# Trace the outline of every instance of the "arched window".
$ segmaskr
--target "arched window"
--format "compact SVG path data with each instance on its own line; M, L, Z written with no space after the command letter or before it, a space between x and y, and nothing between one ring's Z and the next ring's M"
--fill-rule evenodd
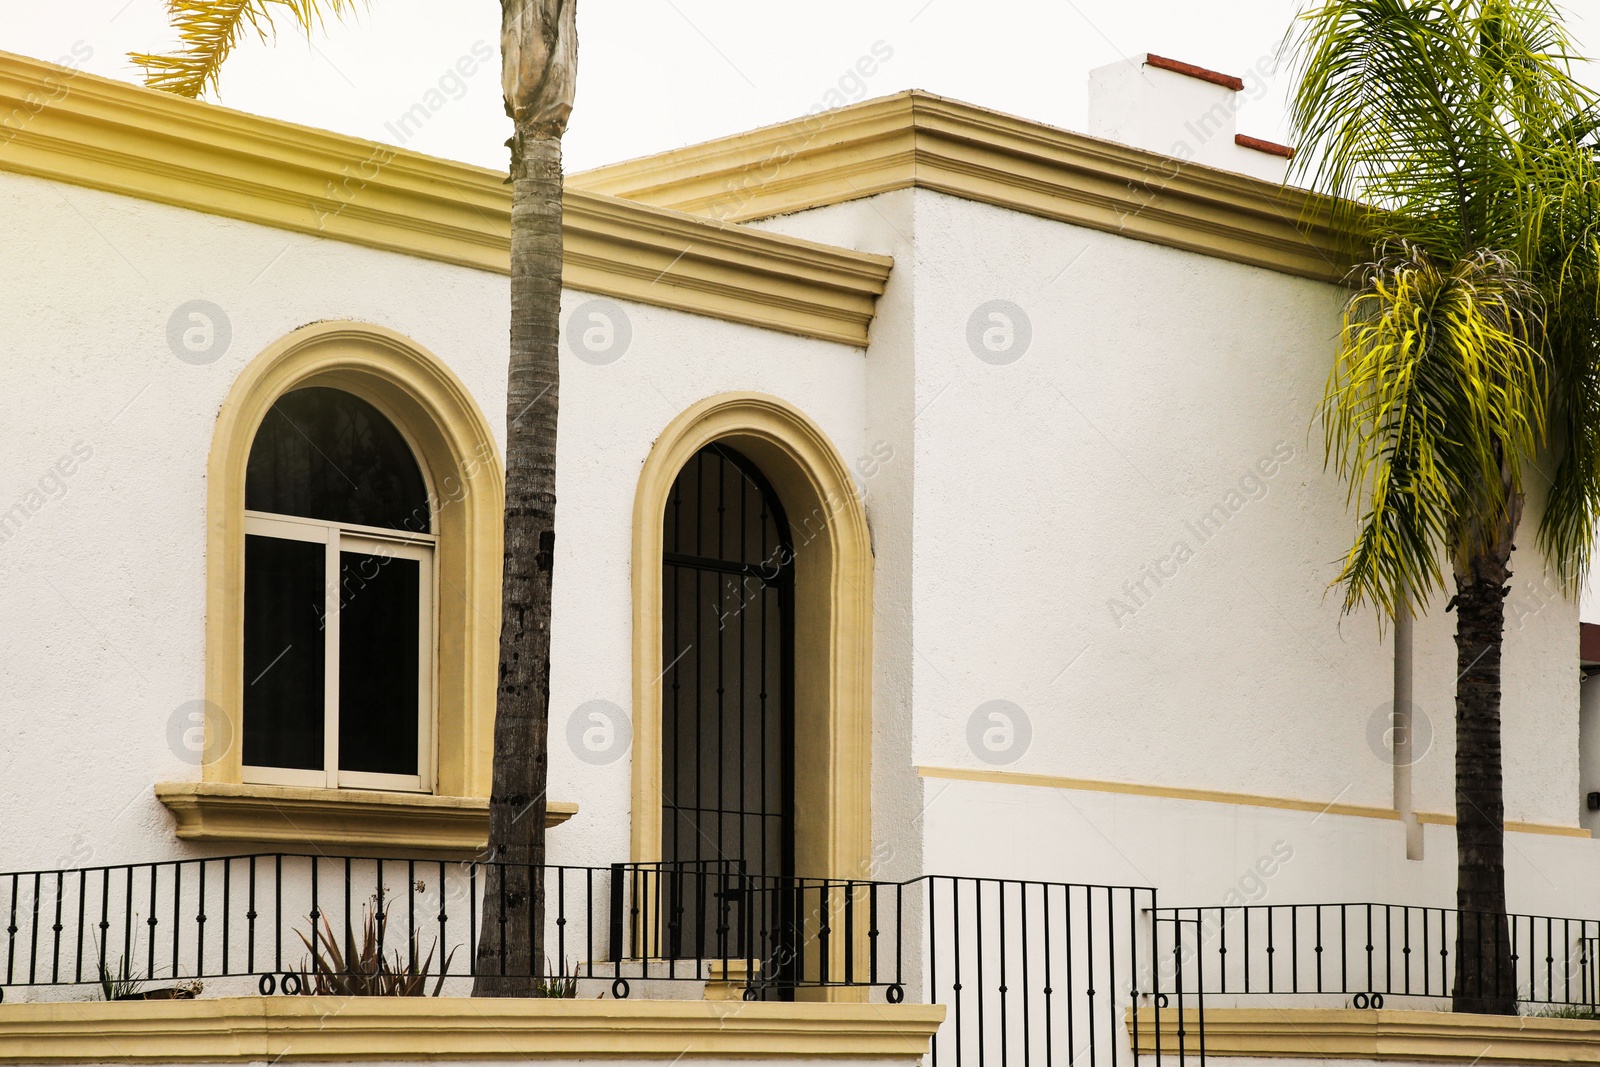
M434 522L427 482L409 443L392 421L368 401L341 389L308 386L283 394L267 412L250 448L245 489L243 740L243 780L265 784L431 791L433 784Z

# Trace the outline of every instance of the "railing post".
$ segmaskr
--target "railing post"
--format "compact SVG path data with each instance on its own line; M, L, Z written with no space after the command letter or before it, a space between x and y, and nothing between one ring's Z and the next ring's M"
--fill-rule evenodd
M611 873L608 941L611 962L619 966L623 959L625 892L625 864L613 862L610 866Z
M1173 920L1174 943L1173 948L1174 970L1174 988L1177 1000L1177 1019L1176 1032L1180 1067L1186 1062L1186 1030L1184 1012L1185 1003L1183 973L1183 959L1182 918L1180 910L1174 909Z

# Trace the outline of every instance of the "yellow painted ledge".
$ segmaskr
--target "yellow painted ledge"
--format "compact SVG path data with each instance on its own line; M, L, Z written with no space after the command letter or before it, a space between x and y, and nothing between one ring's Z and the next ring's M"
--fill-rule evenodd
M485 1060L717 1057L916 1059L924 1055L944 1013L943 1006L864 1004L791 1004L696 1001L279 997L193 1001L0 1005L0 1063L131 1063L338 1060Z
M156 796L174 815L177 837L188 840L331 846L365 849L390 848L461 852L475 852L486 845L489 819L487 798L216 783L183 782L157 784ZM579 810L573 802L549 802L546 825L563 823Z
M1341 281L1356 252L1329 227L1327 204L1302 191L1070 131L913 89L771 126L569 176L568 186L735 222L806 210L907 188L921 188L1029 214L1322 281Z
M1478 1015L1433 1011L1333 1009L1206 1009L1204 1046L1207 1056L1314 1058L1458 1062L1600 1063L1600 1021ZM1156 1035L1154 1011L1143 1008L1138 1014L1137 1031L1140 1051L1153 1053ZM1178 1011L1162 1011L1160 1021L1163 1052L1177 1049ZM1183 1013L1188 1051L1198 1051L1199 1016L1189 1009Z
M509 273L510 193L502 173L179 97L0 51L0 169L278 228L504 274ZM565 286L575 289L856 346L865 346L877 296L883 292L893 262L888 258L746 228L572 188L564 195Z
M1176 786L1075 778L1062 776L998 770L920 766L916 769L922 778L965 781L1107 793L1306 812L1318 814L1400 821L1400 814L1392 808L1342 803L1327 803L1314 800ZM1585 838L1591 838L1590 831L1580 827L1507 820L1504 829L1509 832ZM1416 814L1420 823L1454 826L1457 819L1451 814L1425 812Z

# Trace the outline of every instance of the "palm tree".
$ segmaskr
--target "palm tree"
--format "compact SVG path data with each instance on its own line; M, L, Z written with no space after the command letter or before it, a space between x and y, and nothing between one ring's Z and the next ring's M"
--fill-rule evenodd
M1501 647L1510 562L1531 479L1550 480L1537 540L1547 568L1574 593L1587 572L1600 497L1600 185L1593 148L1596 97L1571 75L1572 44L1549 0L1328 0L1303 15L1290 114L1303 177L1331 200L1336 219L1376 253L1355 271L1322 410L1328 460L1360 511L1357 535L1338 576L1346 612L1372 605L1382 620L1414 615L1444 586L1447 560L1454 589L1445 609L1457 612L1456 787L1459 918L1453 996L1455 1010L1515 1014L1515 972L1506 916L1501 738Z
M576 0L502 0L502 79L506 109L513 122L509 184L512 188L510 355L507 400L506 506L502 621L490 812L489 857L474 996L535 996L542 962L551 600L553 573L559 317L562 270L562 139L573 103L577 59ZM353 8L355 0L168 0L169 15L183 43L172 55L136 55L150 86L194 98L217 83L222 63L245 34L269 35L275 16L287 16L307 32Z

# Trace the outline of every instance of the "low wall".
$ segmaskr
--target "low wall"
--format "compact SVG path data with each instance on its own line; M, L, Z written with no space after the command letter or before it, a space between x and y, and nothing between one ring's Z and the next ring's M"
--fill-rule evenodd
M317 1061L333 1063L430 1061L463 1065L530 1059L558 1063L656 1060L700 1065L753 1057L782 1063L825 1060L841 1064L919 1061L944 1015L943 1007L916 1005L662 1001L292 997L283 996L183 1001L92 1002L0 1005L0 1062L11 1064L214 1063Z
M1223 1008L1205 1010L1203 1032L1199 1013L1191 1009L1160 1012L1161 1063L1176 1062L1180 1056L1179 1026L1183 1028L1182 1058L1199 1064L1202 1040L1205 1058L1228 1057L1230 1067L1252 1067L1311 1059L1330 1059L1389 1064L1453 1062L1539 1064L1600 1063L1600 1020L1523 1016L1507 1017L1467 1014L1438 1010ZM1158 1022L1153 1011L1141 1010L1136 1021L1129 1017L1143 1059L1155 1059Z

